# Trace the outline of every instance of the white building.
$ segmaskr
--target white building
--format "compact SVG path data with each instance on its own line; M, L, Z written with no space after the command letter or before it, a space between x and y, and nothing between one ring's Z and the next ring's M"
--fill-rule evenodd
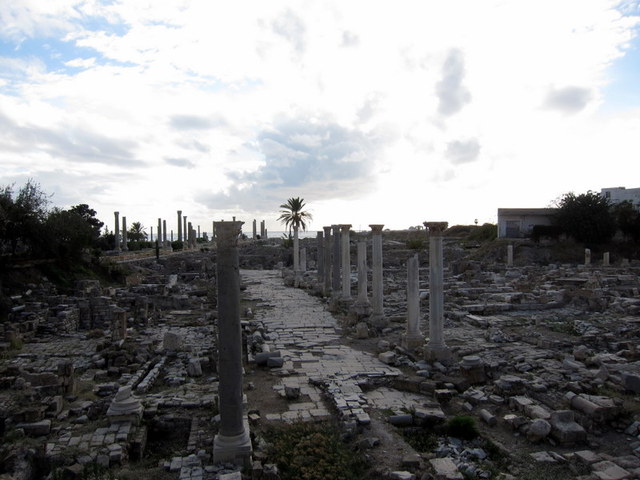
M498 208L498 238L521 238L530 236L535 225L544 225L546 226L553 225L553 216L557 210L553 208Z
M619 203L625 201L630 201L636 208L640 208L640 188L632 188L628 189L624 187L614 187L612 188L602 188L600 194L602 196L608 199L612 204Z

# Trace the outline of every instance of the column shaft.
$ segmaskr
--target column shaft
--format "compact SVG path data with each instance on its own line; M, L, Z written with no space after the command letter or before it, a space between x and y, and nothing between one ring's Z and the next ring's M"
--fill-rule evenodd
M341 251L342 256L341 260L342 266L342 298L346 300L351 299L351 279L350 256L350 230L351 225L345 224L341 224Z

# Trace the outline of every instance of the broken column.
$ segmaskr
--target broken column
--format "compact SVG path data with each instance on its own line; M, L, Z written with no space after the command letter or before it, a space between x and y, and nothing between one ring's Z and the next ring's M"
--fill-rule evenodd
M328 296L331 290L332 269L331 256L331 226L323 226L324 234L324 269L325 267L323 292L325 296Z
M585 258L584 262L585 266L587 266L591 264L591 251L589 248L585 248L584 252Z
M507 247L507 266L509 267L513 266L513 245L511 244L510 243Z
M423 345L424 340L420 331L420 308L419 285L419 264L418 255L416 254L408 260L407 269L407 328L404 340L405 347L412 349Z
M257 222L255 218L253 221L253 237L252 235L253 240L256 240L257 238Z
M332 263L332 283L331 287L332 291L332 296L336 297L340 295L339 294L341 286L340 275L340 262L341 258L340 247L340 225L332 225L333 240Z
M603 255L603 266L606 267L610 266L610 253L608 252L604 252Z
M383 309L383 271L382 248L382 234L383 224L369 224L372 232L372 311L370 319L372 325L378 328L385 328L388 324L387 318L385 320Z
M350 224L340 224L341 232L342 278L342 294L341 298L344 300L351 300L351 280L350 257L350 235L349 231L351 226Z
M306 248L301 248L300 251L300 261L299 259L300 265L300 272L302 273L306 272L307 268L307 253Z
M128 243L127 231L127 227L126 216L123 216L122 221L123 225L122 234L122 250L124 251L128 251L128 246L127 241Z
M177 233L178 239L177 237L178 242L183 240L182 219L182 211L178 209L177 214Z
M217 262L216 266L218 306L218 360L220 428L214 440L213 453L214 462L232 462L243 465L250 464L252 448L248 428L244 418L242 384L243 379L242 354L242 337L240 319L240 282L237 243L243 222L222 222L215 222L217 239Z
M367 245L365 241L357 242L357 261L358 283L358 294L355 306L356 313L360 315L367 315L370 310L370 304L367 293L367 258L366 253Z
M111 325L112 340L117 341L126 339L127 327L127 311L118 307L114 307Z
M443 258L442 235L448 224L447 222L423 222L429 233L429 267L430 271L429 292L430 315L429 328L429 341L425 349L425 355L427 359L440 361L449 359L451 354L450 349L445 345L443 328L444 324L444 319L443 302L444 298L443 271Z
M115 211L117 212L114 212L115 220L115 249L118 253L120 250L120 231L119 216L119 212Z
M161 247L163 246L162 243L162 222L161 218L158 218L157 227L157 245Z

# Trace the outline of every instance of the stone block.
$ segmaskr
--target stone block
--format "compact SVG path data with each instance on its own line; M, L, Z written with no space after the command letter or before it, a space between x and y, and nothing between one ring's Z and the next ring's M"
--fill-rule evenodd
M388 365L392 365L395 363L396 359L396 353L392 351L385 351L387 352L383 352L378 355L378 359L383 363L387 364Z
M464 480L464 477L450 457L440 458L430 459L429 461L434 470L436 480Z
M574 415L573 411L567 410L562 410L551 413L550 423L552 428L550 436L562 445L572 445L586 442L586 432L583 427L578 424L574 419Z
M621 480L628 479L632 478L632 474L618 465L610 461L605 460L592 465L593 473L598 479L603 480Z
M35 437L44 436L49 434L51 430L51 420L47 419L38 422L17 424L17 428L22 428L24 432L27 436Z

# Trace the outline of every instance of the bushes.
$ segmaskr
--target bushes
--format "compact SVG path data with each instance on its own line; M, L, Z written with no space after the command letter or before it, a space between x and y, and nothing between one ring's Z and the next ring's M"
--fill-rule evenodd
M324 480L328 479L337 480L356 480L363 477L365 468L364 461L341 440L337 428L327 423L312 424L302 422L286 426L274 427L264 435L270 443L268 451L269 461L277 464L282 474L282 480Z

